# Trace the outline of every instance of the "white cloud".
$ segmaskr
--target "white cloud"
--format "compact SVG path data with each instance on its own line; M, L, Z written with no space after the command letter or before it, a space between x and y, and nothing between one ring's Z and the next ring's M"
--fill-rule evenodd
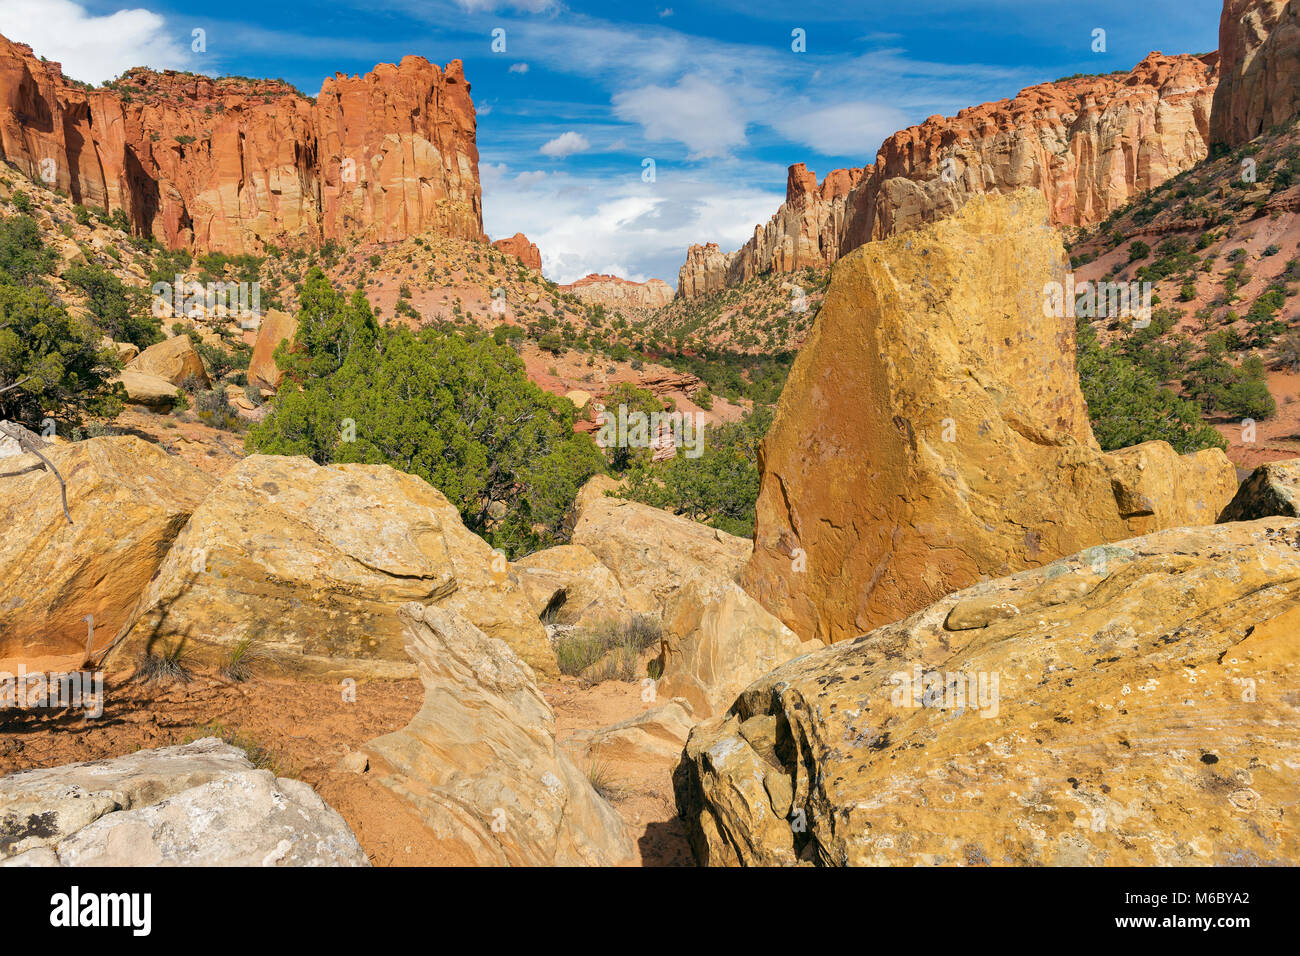
M199 57L169 31L162 16L144 8L122 9L110 15L97 16L71 0L4 0L0 5L0 33L12 40L29 44L36 54L61 63L67 76L87 82L98 83L116 77L130 67L146 65L156 69L193 69Z
M673 8L669 7L660 10L658 14L660 18L665 18L673 16L674 12Z
M590 142L582 135L573 131L568 131L545 143L540 149L541 153L552 158L561 159L574 154L586 151L590 148Z
M489 13L501 10L513 10L531 13L549 12L559 7L557 0L457 0L458 5L468 13Z
M717 240L726 249L736 248L752 235L754 224L768 219L783 199L782 193L739 185L750 181L768 181L768 176L712 174L681 177L660 167L657 183L643 183L638 162L625 171L576 175L530 171L515 173L504 164L483 164L480 169L483 191L485 227L490 236L508 236L520 230L541 248L544 274L558 282L568 283L590 273L611 273L638 281L659 277L674 287L689 244Z
M883 139L909 125L908 116L900 110L868 102L849 102L818 107L806 101L794 101L785 108L768 116L767 123L785 138L829 156L860 156L863 163L868 162Z
M529 72L529 66L527 62L520 62L512 64L508 69L508 73L525 74Z
M614 94L613 101L615 115L622 120L640 123L648 139L655 141L673 140L683 143L690 151L690 159L725 157L731 149L745 143L745 123L738 105L724 88L698 75L683 77L675 86L667 87L654 84Z

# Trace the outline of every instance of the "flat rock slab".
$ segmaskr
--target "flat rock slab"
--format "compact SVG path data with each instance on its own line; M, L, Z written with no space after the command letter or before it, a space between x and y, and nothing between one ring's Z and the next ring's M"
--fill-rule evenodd
M30 866L313 865L366 866L369 861L345 821L306 784L256 769L243 752L213 737L185 745L144 751L120 758L21 772L0 779L0 866Z

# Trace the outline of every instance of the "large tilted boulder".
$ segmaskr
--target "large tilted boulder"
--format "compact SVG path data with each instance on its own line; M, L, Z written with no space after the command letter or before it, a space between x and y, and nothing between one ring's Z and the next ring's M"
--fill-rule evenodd
M183 334L174 336L145 349L127 363L126 370L163 379L175 386L189 379L204 387L210 384L206 369L189 336Z
M133 369L124 369L112 380L122 385L128 402L158 411L170 410L179 400L179 391L176 385L163 377L138 371Z
M58 480L35 455L17 455L0 460L0 521L5 529L0 538L0 656L84 653L88 635L87 615L92 616L95 650L113 638L157 570L173 540L214 483L207 475L136 437L108 437L48 446L42 449L67 483L67 501L72 523L65 518Z
M305 783L258 770L239 750L211 737L185 745L145 751L114 759L19 772L0 779L0 866L367 866L367 858L346 822Z
M1219 518L1220 522L1245 521L1272 516L1300 517L1300 458L1263 464L1257 468L1240 487Z
M304 457L257 456L244 458L212 491L176 540L145 595L142 614L121 646L121 654L158 650L183 639L194 659L219 663L240 640L251 639L265 669L325 679L412 676L415 669L403 648L397 606L415 599L460 612L491 636L500 637L543 674L556 673L555 659L544 629L504 557L463 526L456 508L426 481L384 465L318 465Z
M1300 744L1300 520L1273 518L1260 521L1161 531L963 590L902 621L783 664L745 689L728 714L695 727L674 780L678 802L700 861L721 864L1252 865L1290 865L1300 858L1300 827L1293 817Z
M557 744L554 734L554 714L536 685L534 673L502 642L489 638L458 614L412 603L400 609L406 628L406 646L425 686L424 706L405 729L372 740L361 748L369 764L369 775L414 807L447 861L467 865L611 865L629 862L634 848L622 821Z
M1045 316L1050 282L1064 283L1068 263L1039 191L1022 190L1007 196L976 196L952 218L896 238L866 244L840 261L811 335L795 360L762 452L754 554L740 580L745 589L804 639L842 640L895 620L980 579L1041 565L1083 548L1164 528L1212 523L1236 490L1235 469L1217 449L1179 458L1166 443L1152 442L1112 455L1101 453L1093 437L1075 366L1074 318Z
M643 504L603 495L605 484L594 479L579 493L577 518L571 543L585 547L613 572L621 586L626 604L635 612L661 617L669 600L687 583L700 577L717 577L734 581L753 550L749 541Z

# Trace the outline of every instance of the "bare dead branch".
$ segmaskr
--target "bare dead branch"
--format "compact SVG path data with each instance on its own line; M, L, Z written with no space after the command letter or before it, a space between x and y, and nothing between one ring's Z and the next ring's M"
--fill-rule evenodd
M55 476L60 485L62 505L66 520L70 525L74 523L71 518L67 500L66 482L52 461L43 454L41 448L45 446L19 426L10 426L5 423L0 423L0 433L13 440L17 443L21 451L35 455L44 465L46 469Z

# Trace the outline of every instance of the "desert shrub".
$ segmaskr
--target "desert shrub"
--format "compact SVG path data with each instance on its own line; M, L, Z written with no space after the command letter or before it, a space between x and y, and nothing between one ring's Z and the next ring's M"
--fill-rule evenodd
M608 680L635 681L644 676L638 672L637 664L642 653L660 642L663 630L654 618L642 614L624 620L604 620L558 635L555 649L560 672L572 676L583 676L593 684Z
M253 666L260 657L260 653L254 638L246 636L239 640L232 646L219 670L220 675L236 683L245 682L253 676Z
M152 315L146 294L141 290L126 286L116 275L98 265L75 266L65 271L63 278L70 285L81 291L88 298L88 307L102 330L115 341L132 343L143 349L162 340L161 321Z
M620 495L658 507L739 536L752 536L759 487L758 448L772 421L772 409L760 407L737 422L710 426L705 430L703 452L696 458L688 458L681 448L675 457L656 465L640 460L627 471L625 489Z
M55 257L54 251L46 247L41 237L38 224L30 216L17 215L0 218L0 282L29 286L53 268Z
M404 327L378 327L362 296L342 297L320 275L306 283L294 346L276 352L287 359L285 380L267 417L248 433L249 451L308 455L318 462L386 463L425 479L453 501L467 525L513 557L560 539L563 518L582 482L604 469L601 454L589 436L573 433L575 411L568 401L546 393L528 381L519 356L487 335L471 340L456 332L427 327L416 332ZM343 429L348 418L355 428Z
M1217 431L1202 421L1202 409L1196 401L1182 398L1160 384L1153 374L1115 347L1102 346L1087 319L1079 317L1076 331L1078 371L1082 391L1087 402L1094 434L1101 447L1108 451L1152 440L1164 440L1181 453L1212 447L1226 448L1226 442Z
M0 418L18 422L37 431L48 414L71 425L80 424L83 414L114 415L121 409L122 390L109 381L121 365L114 350L100 348L101 332L93 323L70 315L45 289L0 283L0 390Z
M1207 336L1205 353L1189 365L1182 383L1186 395L1202 404L1205 408L1235 417L1267 418L1276 412L1276 404L1268 390L1264 363L1259 356L1251 355L1237 367L1226 361L1225 339L1220 332Z
M148 684L189 683L192 679L189 660L190 656L183 639L169 646L164 646L157 652L150 650L137 657L135 672L132 679Z

